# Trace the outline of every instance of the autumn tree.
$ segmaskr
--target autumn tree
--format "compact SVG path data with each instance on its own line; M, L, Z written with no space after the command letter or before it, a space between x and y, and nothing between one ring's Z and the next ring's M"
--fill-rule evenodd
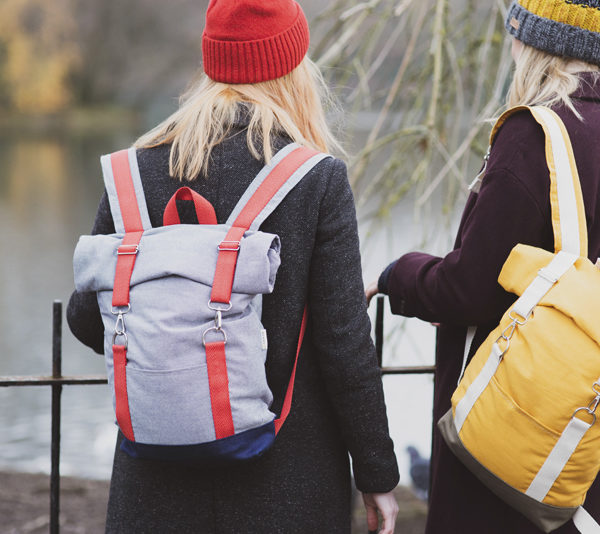
M72 95L70 84L70 76L79 64L80 56L74 36L76 27L69 0L1 0L0 5L0 97L4 107L11 107L21 112L36 113L49 113L61 110L71 101Z

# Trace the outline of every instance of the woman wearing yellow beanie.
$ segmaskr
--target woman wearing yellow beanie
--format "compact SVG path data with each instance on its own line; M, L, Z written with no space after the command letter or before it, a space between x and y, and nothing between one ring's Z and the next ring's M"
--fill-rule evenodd
M443 258L416 252L404 255L387 267L367 291L368 299L378 291L389 295L393 313L438 323L434 401L434 417L436 423L451 408L451 398L461 374L464 359L470 359L517 297L498 284L498 275L511 250L520 243L555 251L549 198L550 180L545 154L545 137L542 128L529 112L519 112L509 117L499 131L492 146L484 176L474 187L464 210L454 249ZM514 37L513 51L516 67L508 98L508 107L541 105L551 107L564 122L572 142L583 194L589 238L589 257L594 263L600 255L600 47L600 0L519 0L513 2L507 12L506 29ZM436 426L433 438L432 481L426 534L535 534L543 532L484 486L451 451ZM600 481L596 480L587 496L585 507L596 520L600 521ZM468 355L464 354L468 326L477 327ZM578 531L571 521L554 532L562 534L574 534Z

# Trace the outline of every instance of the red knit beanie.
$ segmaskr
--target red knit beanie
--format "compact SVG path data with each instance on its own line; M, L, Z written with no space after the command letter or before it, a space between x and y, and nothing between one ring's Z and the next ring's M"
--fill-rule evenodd
M205 73L213 80L226 83L255 83L278 78L292 71L302 60L306 54L309 44L309 34L308 25L304 14L298 3L292 0L210 0L206 16L206 23L202 40L203 64Z

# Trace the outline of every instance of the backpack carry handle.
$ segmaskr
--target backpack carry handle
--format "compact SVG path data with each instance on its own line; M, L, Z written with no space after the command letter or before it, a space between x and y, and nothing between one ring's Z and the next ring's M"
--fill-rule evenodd
M199 224L217 224L216 214L211 203L202 196L188 187L180 187L175 193L168 202L163 215L163 226L180 224L180 219L176 203L177 200L188 200L193 202Z

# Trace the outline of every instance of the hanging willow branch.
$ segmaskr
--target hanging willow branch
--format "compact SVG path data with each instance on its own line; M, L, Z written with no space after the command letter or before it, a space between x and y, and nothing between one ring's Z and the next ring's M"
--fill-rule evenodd
M313 35L324 35L313 50L346 110L353 110L355 127L349 145L359 148L349 162L350 178L359 205L375 201L378 206L374 216L383 216L406 194L412 193L418 210L438 197L452 204L478 170L489 130L489 121L501 108L511 69L511 62L503 25L506 9L502 0L479 2L468 0L374 0L358 3L354 0L336 0L313 24Z

